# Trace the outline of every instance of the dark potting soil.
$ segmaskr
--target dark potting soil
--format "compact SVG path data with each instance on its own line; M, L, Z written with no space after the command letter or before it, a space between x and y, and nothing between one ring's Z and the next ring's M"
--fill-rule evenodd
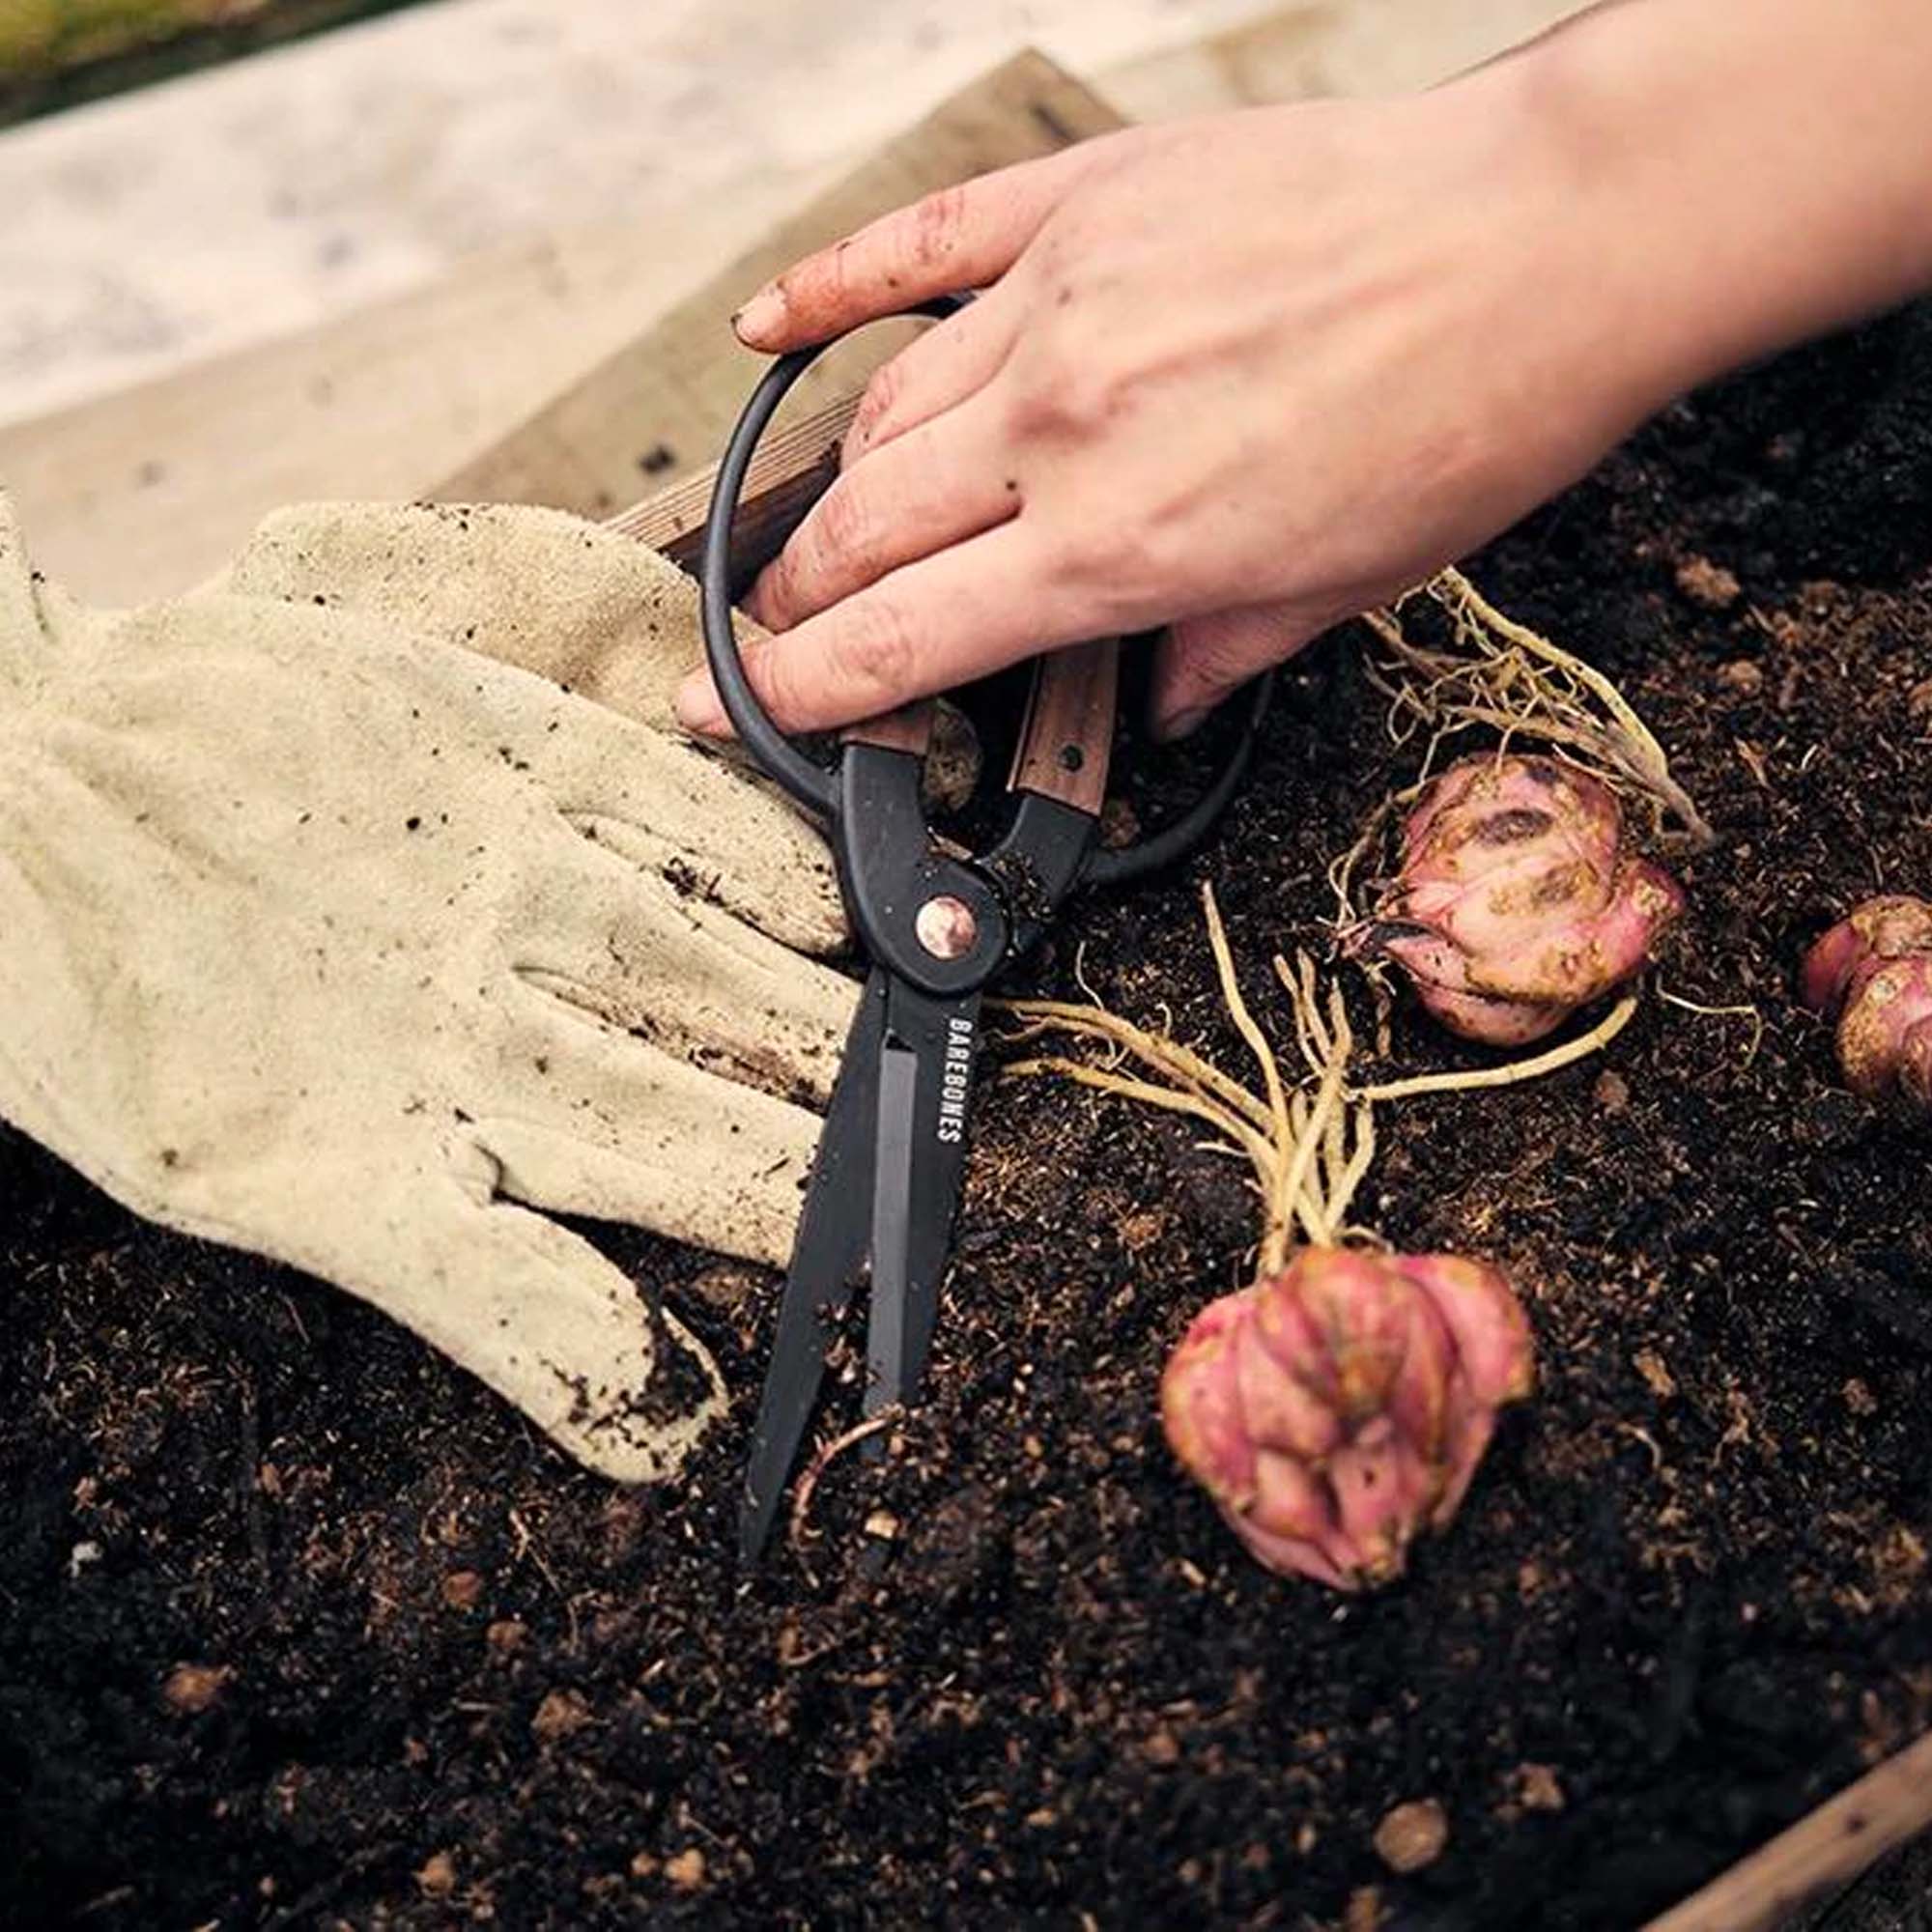
M1691 912L1636 1020L1604 1056L1531 1088L1392 1107L1361 1210L1401 1245L1484 1253L1509 1267L1533 1312L1543 1386L1506 1424L1461 1518L1394 1588L1352 1601L1260 1572L1170 1463L1152 1412L1160 1363L1201 1301L1240 1282L1255 1222L1236 1169L1178 1122L1056 1083L987 1087L928 1399L883 1465L842 1457L816 1490L807 1539L747 1583L731 1562L733 1488L775 1304L775 1280L622 1232L598 1238L715 1349L740 1401L677 1490L624 1494L575 1469L496 1401L368 1309L298 1276L142 1227L18 1137L0 1136L0 1920L15 1925L1334 1925L1548 1932L1634 1927L1932 1722L1932 1135L1898 1132L1837 1085L1826 1031L1791 1002L1794 961L1823 922L1872 891L1932 888L1932 313L1916 311L1690 399L1471 566L1492 598L1612 671L1657 730L1724 841L1685 867ZM1213 879L1252 1000L1284 1037L1268 956L1323 938L1324 867L1386 789L1409 778L1346 633L1311 652L1289 677L1253 781L1212 847L1173 879L1082 905L1029 979L1072 994L1076 940L1096 992L1246 1068L1216 997L1195 890ZM1395 1878L1371 1844L1390 1806L1432 1798L1447 1814L1447 1850L1421 1873ZM1404 1069L1469 1058L1402 1012L1392 1060ZM1196 781L1189 753L1137 781L1146 818ZM889 1518L899 1533L882 1580L858 1556Z

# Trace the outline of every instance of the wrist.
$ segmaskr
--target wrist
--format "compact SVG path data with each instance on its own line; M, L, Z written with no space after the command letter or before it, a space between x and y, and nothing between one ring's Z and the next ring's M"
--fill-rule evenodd
M1577 17L1507 63L1545 165L1565 182L1575 212L1569 226L1594 251L1597 297L1624 345L1618 359L1643 412L1741 364L1903 299L1932 282L1932 147L1923 136L1923 101L1932 87L1932 15L1918 0L1857 0L1843 11L1807 0L1766 0L1743 10L1731 0L1624 0Z

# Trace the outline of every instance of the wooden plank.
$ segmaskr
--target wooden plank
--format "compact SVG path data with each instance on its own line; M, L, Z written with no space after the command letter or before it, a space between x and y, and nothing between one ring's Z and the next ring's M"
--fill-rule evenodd
M776 555L798 522L838 472L840 442L856 412L860 395L852 391L799 422L774 429L761 442L748 469L733 529L732 567L734 582L742 582ZM697 574L709 503L719 466L715 461L610 519L608 526L660 551L692 575Z
M1879 1859L1932 1827L1932 1734L1891 1757L1679 1906L1653 1920L1644 1932L1774 1932L1807 1903L1852 1880Z
M263 516L290 500L412 498L488 437L509 428L638 333L639 318L661 314L701 276L718 269L797 201L798 183L768 173L707 194L701 206L653 213L636 225L573 230L493 251L421 292L363 308L327 326L218 357L171 376L0 428L0 478L14 492L39 565L87 601L115 606L181 592L219 569Z
M723 296L705 301L711 325L697 344L687 321L683 369L659 385L638 317L677 317L695 281L715 290L743 270L746 253L801 197L850 177L850 161L789 176L768 171L709 189L687 205L651 211L635 225L570 230L497 251L423 292L91 402L0 427L0 476L14 493L39 563L83 599L116 605L181 592L218 570L260 518L286 501L420 496L488 436L493 446L534 413L538 440L551 438L549 401L609 357L629 368L638 390L674 395L664 421L690 425L703 383L691 361L710 359L712 407L698 428L671 430L687 443L681 460L661 461L664 431L628 440L609 481L613 508L658 478L675 481L716 452L759 365L729 337ZM976 85L937 115L932 154L918 131L895 142L902 178L941 179L1039 151L1045 139L1034 111L1094 123L1106 111L1043 61L1013 62L1024 84ZM859 386L849 355L801 385L801 405Z
M812 200L631 343L517 429L442 480L430 494L444 500L542 501L592 517L608 518L628 500L646 463L672 481L708 462L729 431L760 365L729 333L727 316L762 280L810 250L917 196L995 167L1044 155L1124 124L1097 95L1037 52L1024 52L990 71ZM906 334L894 324L836 349L801 382L787 405L806 412L854 387Z

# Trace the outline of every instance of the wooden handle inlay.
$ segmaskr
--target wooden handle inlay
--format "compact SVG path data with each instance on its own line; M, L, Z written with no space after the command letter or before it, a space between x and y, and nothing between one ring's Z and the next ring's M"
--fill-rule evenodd
M1118 639L1106 639L1047 653L1038 662L1025 724L1009 781L1009 788L1052 798L1076 810L1097 816L1104 803L1118 701Z

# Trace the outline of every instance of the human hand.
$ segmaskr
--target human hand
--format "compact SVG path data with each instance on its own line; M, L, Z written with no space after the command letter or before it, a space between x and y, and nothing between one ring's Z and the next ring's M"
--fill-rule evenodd
M1602 208L1509 63L1416 99L1261 109L1121 133L938 193L800 263L753 298L737 319L744 340L770 352L810 344L953 288L987 289L877 373L845 442L842 472L756 584L747 608L781 636L746 654L753 680L781 724L835 726L1071 640L1170 624L1152 678L1153 728L1178 736L1235 687L1335 622L1393 595L1481 542L1581 472L1672 386L1642 347L1641 298L1594 216ZM696 730L728 729L702 672L679 692L679 716Z

